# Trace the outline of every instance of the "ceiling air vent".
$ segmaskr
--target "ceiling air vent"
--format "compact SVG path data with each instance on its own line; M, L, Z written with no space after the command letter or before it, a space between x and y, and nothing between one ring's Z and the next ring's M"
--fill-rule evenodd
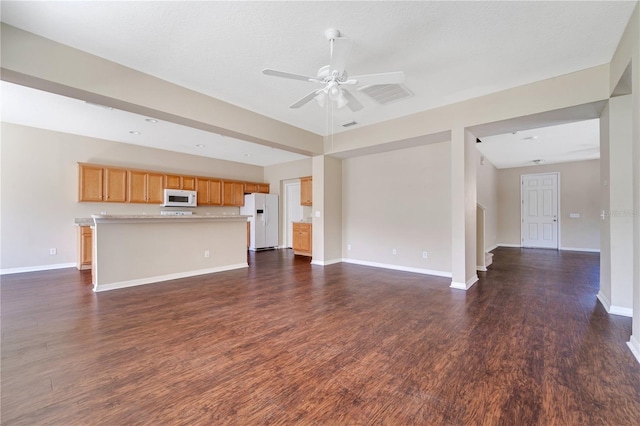
M367 95L380 104L384 105L413 95L402 84L382 84L380 85L373 85L364 87L358 90Z
M350 122L343 123L342 126L346 128L349 127L350 127L357 124L358 123L354 121L350 121Z

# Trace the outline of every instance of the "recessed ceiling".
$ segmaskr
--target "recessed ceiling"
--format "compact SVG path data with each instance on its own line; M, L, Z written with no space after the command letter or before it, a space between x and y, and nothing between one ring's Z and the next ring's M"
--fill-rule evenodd
M636 3L632 1L520 1L464 2L418 1L369 2L341 1L318 2L244 1L181 2L163 1L57 1L35 2L1 1L1 14L3 22L321 135L346 130L339 124L355 120L361 126L580 70L609 62ZM329 128L325 113L315 102L296 110L287 107L316 87L307 82L274 78L260 73L263 68L272 68L311 76L329 61L329 45L323 31L333 27L354 42L346 68L350 75L405 71L405 86L414 96L386 105L380 105L365 96L358 97L366 108L355 113L343 108L335 113L333 129Z
M302 155L220 135L213 133L132 113L106 107L6 82L1 82L2 104L1 121L38 128L161 149L261 166L267 166L307 158Z
M600 158L600 150L599 119L592 119L572 123L520 131L492 136L482 137L480 143L475 144L479 151L498 169L558 163L573 161L591 160Z

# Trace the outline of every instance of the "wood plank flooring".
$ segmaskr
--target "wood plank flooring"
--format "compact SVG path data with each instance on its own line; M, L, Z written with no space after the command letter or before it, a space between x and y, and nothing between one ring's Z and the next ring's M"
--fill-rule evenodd
M2 363L1 368L1 421L3 425L257 425L261 424L308 425L640 425L640 367L625 344L631 332L631 319L607 314L598 302L598 254L502 248L494 250L494 263L469 292L450 289L448 279L347 264L318 267L286 250L251 253L249 269L245 269L95 294L91 291L89 271L62 270L1 276Z

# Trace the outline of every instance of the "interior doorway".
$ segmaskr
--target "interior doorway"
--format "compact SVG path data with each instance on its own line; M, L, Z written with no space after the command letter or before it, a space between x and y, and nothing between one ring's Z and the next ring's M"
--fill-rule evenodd
M284 233L283 238L284 244L286 248L291 248L293 244L292 243L293 232L292 231L292 223L303 220L303 208L300 203L300 179L291 179L293 180L283 181L283 227Z
M542 174L521 175L521 237L522 247L558 249L559 232L558 213L559 206L558 191L559 173L546 173Z

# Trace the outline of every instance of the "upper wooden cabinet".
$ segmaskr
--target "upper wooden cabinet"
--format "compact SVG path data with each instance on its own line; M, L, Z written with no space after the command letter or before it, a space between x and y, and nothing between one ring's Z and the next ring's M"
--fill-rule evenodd
M223 190L222 205L227 206L244 206L244 182L223 181Z
M270 191L270 184L266 183L261 183L245 182L244 185L244 193L267 193L267 195Z
M312 206L312 177L304 177L300 178L301 188L300 200L301 200L300 204L306 206Z
M244 193L269 193L271 186L267 183L262 183L235 181L224 181L218 178L175 175L157 172L110 167L92 164L79 163L79 201L162 204L164 200L164 188L197 191L198 197L198 205L225 206L244 206Z
M163 198L164 175L157 173L153 173L141 171L129 171L129 185L128 190L130 203L138 203L162 204L164 196Z
M169 175L164 175L164 188L172 189L191 190L196 190L196 178L191 176Z
M197 190L197 201L198 205L222 205L222 181L215 179L197 178L196 186Z
M127 170L123 169L83 164L79 164L79 201L98 202L118 202L122 203L127 202Z

